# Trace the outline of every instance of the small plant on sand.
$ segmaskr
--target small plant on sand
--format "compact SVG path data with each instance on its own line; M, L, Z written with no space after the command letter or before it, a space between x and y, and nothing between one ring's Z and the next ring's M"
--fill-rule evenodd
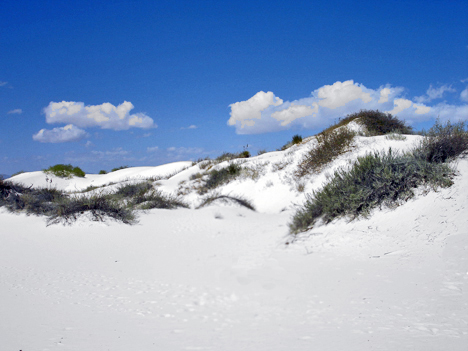
M111 172L113 172L124 169L128 168L130 167L126 165L124 166L120 166L112 169Z
M425 137L414 151L414 156L430 162L445 162L465 153L468 149L468 132L466 122L460 122L452 124L448 121L444 126L438 119L433 127L426 132L422 133Z
M280 150L277 151L283 151L289 148L294 145L301 144L303 139L301 135L296 134L296 135L293 136L291 141L286 144L282 146Z
M317 173L321 171L323 167L332 161L340 155L348 151L356 134L345 126L340 127L340 128L329 131L324 131L316 136L317 142L305 155L302 160L301 160L295 173L296 177L302 177L311 173Z
M51 166L43 171L47 174L52 174L58 177L63 178L71 178L74 176L81 177L85 177L85 172L83 171L78 167L74 167L70 164L57 164L53 166Z
M225 203L233 203L249 209L255 212L255 208L250 201L244 198L245 197L230 195L222 195L218 193L213 193L203 198L201 204L196 208L198 209L202 208L216 202Z
M222 168L218 170L213 170L208 173L209 176L205 183L203 187L199 189L199 194L203 194L212 189L213 189L234 179L241 173L242 167L241 167L235 163L231 163L229 166Z

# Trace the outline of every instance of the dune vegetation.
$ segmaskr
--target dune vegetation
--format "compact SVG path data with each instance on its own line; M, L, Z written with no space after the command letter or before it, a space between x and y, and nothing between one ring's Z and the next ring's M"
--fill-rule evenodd
M420 133L419 142L408 151L402 152L390 149L377 151L373 150L348 162L345 166L334 168L331 174L327 171L332 163L338 158L345 159L356 146L356 138L383 136L392 141L404 141L409 134L414 134L412 128L394 116L378 111L365 110L347 116L318 134L308 138L296 135L278 151L274 163L269 163L266 151L262 150L256 160L252 158L248 149L238 153L224 153L215 159L205 158L195 162L181 170L168 175L142 179L129 179L116 184L97 186L95 182L79 191L69 192L57 188L51 180L52 176L67 179L74 177L83 178L86 174L77 166L59 164L44 170L47 187L26 186L16 181L0 180L0 205L13 212L21 212L34 215L47 216L49 224L61 223L70 224L83 214L87 214L91 220L102 221L109 218L128 224L137 222L137 212L152 209L200 208L215 202L236 204L253 210L257 206L243 195L252 193L244 189L237 196L231 193L240 182L253 181L250 186L258 187L259 179L265 175L264 190L274 186L270 175L275 174L305 201L296 208L289 224L290 233L294 235L311 228L318 223L327 223L342 217L352 219L370 214L372 210L383 206L394 207L413 197L418 188L434 189L451 186L455 172L450 162L468 150L468 132L465 122L443 124L438 120L431 129ZM186 170L188 175L179 181L178 190L172 193L158 189L160 179L171 179ZM325 182L321 188L307 186L317 177L328 173ZM128 166L122 166L111 171L125 170ZM110 174L101 170L102 177ZM229 192L218 191L222 188Z

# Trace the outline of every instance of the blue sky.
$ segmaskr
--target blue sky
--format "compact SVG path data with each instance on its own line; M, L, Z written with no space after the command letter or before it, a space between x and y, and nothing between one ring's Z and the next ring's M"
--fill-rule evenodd
M364 109L377 109L395 114L418 129L431 126L437 116L454 121L468 118L468 4L466 0L436 1L263 1L78 1L74 2L3 0L0 4L0 158L0 174L39 170L57 163L72 163L90 174L120 166L153 166L169 162L242 151L246 145L254 156L259 149L274 150L285 144L294 134L311 135L330 125L340 117Z

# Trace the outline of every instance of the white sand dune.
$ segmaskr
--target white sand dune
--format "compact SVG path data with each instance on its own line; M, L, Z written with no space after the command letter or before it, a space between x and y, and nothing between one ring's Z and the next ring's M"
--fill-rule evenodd
M140 214L138 224L131 226L111 221L103 223L81 219L71 226L46 226L45 218L9 213L0 208L0 350L13 350L259 350L468 350L468 159L458 160L458 174L452 187L420 195L395 209L375 210L370 218L352 221L338 220L300 235L298 241L288 245L288 224L296 204L303 203L306 194L320 187L326 179L326 174L368 152L381 149L408 150L420 136L408 136L405 141L388 140L384 137L358 138L354 148L340 157L323 172L304 181L305 192L299 192L291 176L296 165L314 140L281 152L273 152L249 159L242 165L260 173L256 178L245 176L218 189L220 193L246 196L256 206L257 212L234 206L217 204L200 209L153 210ZM106 175L88 175L83 179L61 180L53 178L53 186L71 191L97 185L167 174L182 170L192 163L177 163L164 166L131 168ZM162 191L174 194L194 184L189 178L200 170L197 164L157 184ZM33 172L16 176L11 180L37 186L47 186L43 172ZM184 197L193 208L200 203L200 196L193 191Z

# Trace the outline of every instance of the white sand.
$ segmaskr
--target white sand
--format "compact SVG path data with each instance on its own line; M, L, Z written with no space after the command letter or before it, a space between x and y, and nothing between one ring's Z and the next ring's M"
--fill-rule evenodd
M249 159L245 164L264 173L257 179L242 178L220 188L219 193L247 196L257 206L257 213L236 206L214 205L202 209L152 210L139 216L139 225L129 226L115 222L95 223L83 218L71 226L46 226L45 218L13 214L0 209L0 350L7 350L236 350L468 350L468 160L461 160L457 165L459 172L452 187L420 196L393 210L376 210L370 218L348 222L339 220L301 235L297 242L287 246L288 223L294 212L294 205L304 202L305 194L320 187L325 180L325 174L367 152L389 148L407 150L419 137L409 135L406 141L389 141L384 137L360 138L355 148L341 157L323 172L304 181L305 192L298 192L290 177L302 154L310 147L307 143L282 152L269 153ZM84 189L88 186L171 173L191 163L178 163L165 166L132 168L106 175L89 175L85 178L64 181L53 178L53 185L68 190ZM160 190L175 194L182 179L188 185L190 175L200 171L197 165L159 183ZM18 175L12 180L42 186L46 185L42 171ZM200 203L200 196L193 193L184 198L194 207Z

